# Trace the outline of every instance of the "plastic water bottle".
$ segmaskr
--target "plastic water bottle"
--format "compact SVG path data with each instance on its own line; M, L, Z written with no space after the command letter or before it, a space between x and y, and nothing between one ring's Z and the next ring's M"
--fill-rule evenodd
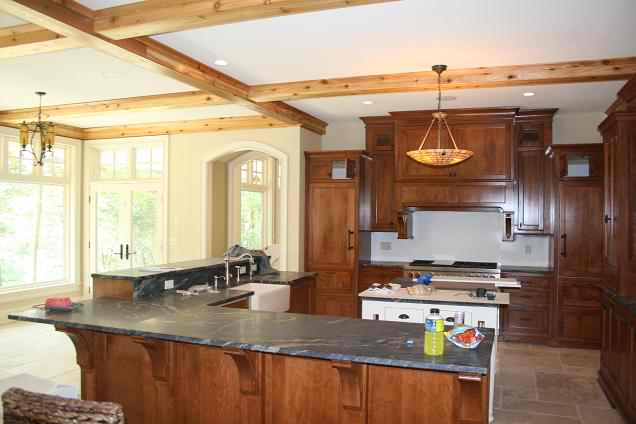
M424 348L425 354L432 356L438 356L444 354L444 321L438 308L432 308L429 315L425 318L425 339Z

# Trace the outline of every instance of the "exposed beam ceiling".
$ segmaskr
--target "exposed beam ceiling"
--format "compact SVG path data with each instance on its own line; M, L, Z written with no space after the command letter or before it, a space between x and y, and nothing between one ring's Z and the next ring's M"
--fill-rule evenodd
M274 128L288 127L292 125L283 123L269 117L257 115L259 116L251 116L207 119L197 120L153 123L121 126L115 126L91 128L87 128L83 130L82 139L89 140L146 136L172 134L227 131L249 129Z
M24 24L6 28L0 28L0 59L64 50L72 48L80 47L81 43L69 38L64 37L49 30L33 24Z
M290 125L298 124L307 129L320 134L326 133L326 123L287 104L280 102L271 102L257 103L248 98L249 86L149 38L139 38L114 41L93 31L94 22L92 18L51 0L0 0L0 10L48 29L56 33L78 41L85 45L153 71L173 78L280 121Z
M287 15L373 4L391 2L400 0L226 0L222 1L214 0L148 0L95 11L95 31L112 39L123 39L199 28Z
M42 108L42 112L50 118L71 117L83 117L138 111L190 108L229 104L227 100L203 91L189 91L191 92L176 93L128 98L100 101L48 106ZM34 119L38 113L38 108L21 109L0 111L0 122L19 122Z
M628 79L636 73L636 57L565 62L544 64L485 67L465 69L450 69L442 74L442 89L482 88L591 82ZM433 71L364 76L302 81L252 86L249 92L249 98L257 102L295 100L329 97L423 91L437 90L437 76Z

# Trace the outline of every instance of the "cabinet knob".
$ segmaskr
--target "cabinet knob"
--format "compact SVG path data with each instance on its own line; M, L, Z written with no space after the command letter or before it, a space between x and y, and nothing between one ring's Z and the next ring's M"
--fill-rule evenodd
M405 314L400 314L398 317L398 318L403 319L409 319L410 317L409 315Z

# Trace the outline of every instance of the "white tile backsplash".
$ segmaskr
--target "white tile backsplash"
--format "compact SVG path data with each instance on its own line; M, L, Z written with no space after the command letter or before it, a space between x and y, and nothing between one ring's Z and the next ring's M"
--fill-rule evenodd
M514 242L503 242L503 214L495 212L466 212L427 211L414 213L413 220L414 240L397 240L397 233L373 233L371 239L371 260L410 261L414 259L445 259L499 262L508 265L547 266L549 262L549 236L521 236L517 235ZM384 242L391 242L391 250L381 250ZM530 254L526 253L530 249Z

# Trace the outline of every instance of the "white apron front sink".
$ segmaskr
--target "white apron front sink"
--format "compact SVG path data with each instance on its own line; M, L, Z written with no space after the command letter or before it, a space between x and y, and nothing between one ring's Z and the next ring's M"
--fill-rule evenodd
M248 283L233 288L237 290L251 291L255 293L247 299L249 299L249 309L254 310L277 312L287 312L290 307L290 286L288 285L252 283Z

